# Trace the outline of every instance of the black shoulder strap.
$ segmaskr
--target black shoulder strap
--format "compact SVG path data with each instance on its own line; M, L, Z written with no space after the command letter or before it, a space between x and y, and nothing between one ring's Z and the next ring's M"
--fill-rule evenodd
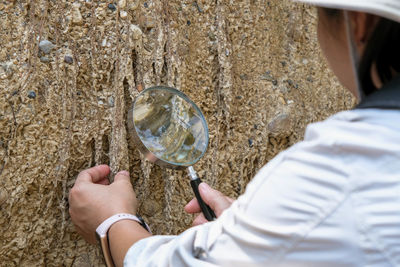
M392 109L400 109L400 76L394 79L386 85L381 89L373 93L365 98L356 108L357 109L369 108Z

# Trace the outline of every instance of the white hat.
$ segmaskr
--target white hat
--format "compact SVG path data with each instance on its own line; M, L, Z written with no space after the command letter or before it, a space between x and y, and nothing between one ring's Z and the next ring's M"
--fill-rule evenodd
M307 3L312 4L323 7L338 9L350 10L355 11L359 11L373 14L390 19L396 21L400 23L400 0L294 0L294 1Z

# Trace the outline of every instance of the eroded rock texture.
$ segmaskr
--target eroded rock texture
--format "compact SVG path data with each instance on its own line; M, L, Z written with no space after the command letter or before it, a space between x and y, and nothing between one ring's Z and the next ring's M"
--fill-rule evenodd
M183 213L183 207L193 196L186 173L162 169L141 160L141 155L130 145L126 129L126 112L137 94L139 85L149 86L161 84L177 87L191 97L205 113L209 125L211 138L207 155L195 166L203 180L234 198L243 193L247 184L260 167L280 151L300 140L308 123L320 120L337 111L351 107L353 99L336 83L320 54L316 41L314 10L285 0L206 1L128 0L115 1L21 0L22 1L0 1L0 266L103 266L98 247L86 244L76 233L68 215L68 193L79 171L96 164L105 163L110 164L114 173L120 170L129 169L140 203L140 212L157 234L178 234L190 225L192 217Z

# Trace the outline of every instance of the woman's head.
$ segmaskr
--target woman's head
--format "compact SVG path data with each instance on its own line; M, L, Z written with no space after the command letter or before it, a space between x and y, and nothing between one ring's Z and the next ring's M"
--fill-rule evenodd
M319 15L318 32L320 45L332 69L339 79L341 83L349 89L356 96L369 94L378 88L383 84L389 81L400 72L400 1L396 0L366 0L362 1L354 0L297 0L304 2L311 2L319 6L318 11ZM358 87L357 81L359 81L363 92L358 92ZM357 70L355 76L354 65ZM326 8L328 7L334 7L338 9Z

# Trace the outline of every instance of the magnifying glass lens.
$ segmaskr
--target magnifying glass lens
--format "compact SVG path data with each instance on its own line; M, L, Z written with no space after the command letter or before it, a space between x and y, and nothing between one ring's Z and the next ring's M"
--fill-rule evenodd
M144 91L136 99L133 112L133 119L136 131L143 144L158 158L175 165L190 166L199 160L203 155L208 145L208 128L204 118L200 110L184 95L177 90L162 87Z

